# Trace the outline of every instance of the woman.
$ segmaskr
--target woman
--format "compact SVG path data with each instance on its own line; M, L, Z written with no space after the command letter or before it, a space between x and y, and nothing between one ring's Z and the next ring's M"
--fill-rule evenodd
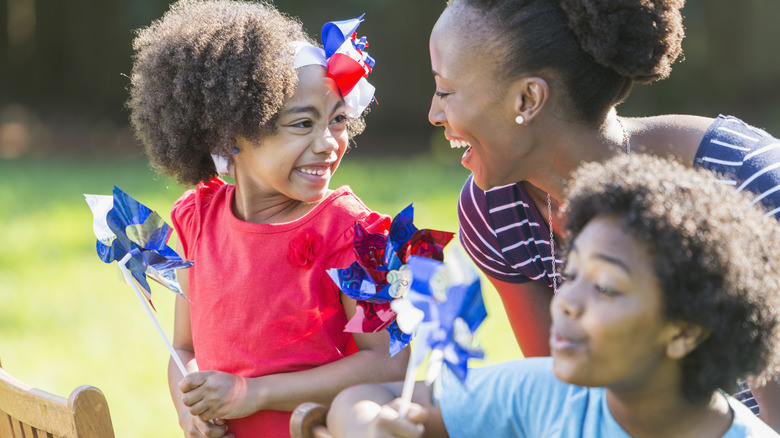
M328 427L335 437L472 437L479 436L502 437L767 437L778 436L741 404L719 390L746 376L772 376L777 372L780 335L780 273L762 261L780 259L780 225L750 205L750 197L726 187L708 183L712 176L702 170L687 169L679 163L645 155L616 157L604 163L590 163L575 175L569 196L568 238L571 243L564 273L566 280L552 300L552 358L531 358L470 370L465 386L451 374L444 381L439 405L432 408L430 389L420 381L413 397L417 403L406 418L399 418L397 408L400 385L363 385L345 390L334 401L328 416ZM746 227L755 232L740 233ZM723 208L724 202L736 208Z
M460 241L499 292L519 345L526 357L549 355L549 304L560 278L560 253L557 241L565 218L558 208L565 182L577 165L635 151L660 156L671 156L688 166L703 167L723 174L713 179L754 193L753 201L762 203L770 214L780 218L780 152L777 139L732 117L711 118L689 115L669 115L629 119L618 116L615 108L627 95L635 82L646 83L667 77L680 52L684 34L681 14L682 0L626 0L619 2L603 0L451 0L431 32L430 49L436 88L429 115L432 124L443 127L453 147L467 147L460 162L474 174L466 182L459 201Z

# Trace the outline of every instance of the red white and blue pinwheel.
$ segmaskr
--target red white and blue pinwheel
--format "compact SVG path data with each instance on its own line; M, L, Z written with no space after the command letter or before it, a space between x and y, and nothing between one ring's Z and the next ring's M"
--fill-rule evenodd
M156 281L184 298L175 275L175 270L192 266L192 262L183 260L167 243L173 230L158 214L134 199L118 188L114 187L113 196L101 195L85 195L86 200L94 216L93 229L97 238L96 249L101 260L106 263L127 259L124 264L151 304L151 293L147 277Z
M453 233L427 229L418 230L413 223L413 206L409 205L394 218L388 230L382 230L378 233L369 233L359 224L355 224L354 248L357 260L345 269L329 269L328 274L344 293L357 301L356 313L344 328L347 332L369 333L386 329L391 333L390 352L393 356L406 346L411 339L411 335L400 330L395 320L396 314L390 307L390 302L404 296L409 290L413 280L411 272L406 264L410 257L415 256L442 261L444 248L454 237Z

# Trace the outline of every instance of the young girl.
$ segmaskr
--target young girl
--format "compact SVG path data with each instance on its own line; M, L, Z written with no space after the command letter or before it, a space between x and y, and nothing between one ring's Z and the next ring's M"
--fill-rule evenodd
M727 186L714 184L706 171L690 169L678 163L646 155L620 156L603 163L590 163L576 172L568 196L567 238L570 243L562 284L549 307L552 319L550 346L553 358L532 358L471 370L464 387L455 377L444 381L440 404L432 408L429 389L419 384L414 399L420 404L401 420L390 401L399 394L397 385L364 385L346 390L336 398L328 416L328 427L335 437L408 437L658 437L775 437L779 436L742 404L718 389L732 387L738 379L750 376L759 380L777 376L780 352L780 275L774 267L780 258L780 225L750 204L750 197Z
M312 46L299 23L263 3L218 0L201 2L183 1L174 4L164 17L139 33L133 45L136 52L129 104L133 124L155 168L197 188L186 192L173 206L172 217L184 256L195 264L180 280L189 301L176 301L174 346L191 373L184 378L176 367L168 366L171 392L185 436L223 436L229 431L234 437L289 436L289 412L306 399L327 403L343 388L359 382L395 380L404 377L406 353L388 357L388 333L345 334L344 325L354 312L355 302L341 294L325 270L348 265L355 260L352 231L356 221L370 231L387 229L389 218L369 210L346 186L330 191L328 183L339 165L350 137L362 130L360 114L364 108L349 105L326 70L327 62L323 50ZM212 153L228 163L235 185L217 179Z

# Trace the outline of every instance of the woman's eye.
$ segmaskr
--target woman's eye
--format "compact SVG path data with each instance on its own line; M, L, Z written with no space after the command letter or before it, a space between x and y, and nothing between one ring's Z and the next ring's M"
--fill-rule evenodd
M444 98L450 95L451 93L446 92L442 92L437 90L436 92L435 90L435 95L440 98Z
M570 272L562 272L561 275L561 283L569 281L572 281L576 279L576 273Z

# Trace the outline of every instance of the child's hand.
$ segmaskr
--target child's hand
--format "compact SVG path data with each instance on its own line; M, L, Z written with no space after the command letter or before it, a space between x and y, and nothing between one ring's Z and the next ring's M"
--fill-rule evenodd
M188 407L191 414L198 416L201 420L206 421L217 419L241 418L253 414L258 410L252 403L249 388L250 380L237 375L216 371L203 371L189 374L179 383L179 387L183 394L181 400Z
M226 420L214 420L214 422L205 422L198 417L184 413L188 418L184 418L180 421L180 425L183 429L185 438L233 438L233 434L227 434L227 427L224 425Z
M427 410L418 404L412 403L409 408L406 417L400 417L399 412L401 404L401 399L396 399L383 406L374 405L367 407L365 411L356 405L358 413L351 425L347 427L346 435L336 438L419 438L423 436L424 430L422 424L427 419ZM363 422L360 417L371 417L375 411L375 416L369 421Z

